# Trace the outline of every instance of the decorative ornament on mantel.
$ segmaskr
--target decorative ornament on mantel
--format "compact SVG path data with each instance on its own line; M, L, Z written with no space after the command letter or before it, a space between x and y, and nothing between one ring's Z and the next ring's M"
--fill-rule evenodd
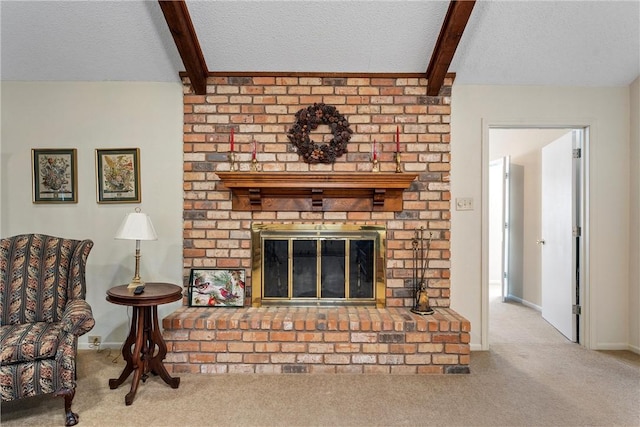
M295 115L296 121L289 131L287 136L298 152L306 163L325 163L330 164L335 162L337 158L347 152L347 144L351 138L352 130L350 129L348 120L333 106L327 105L323 103L314 103L313 105L299 110ZM321 124L328 125L333 135L332 140L328 143L316 143L310 139L309 134Z

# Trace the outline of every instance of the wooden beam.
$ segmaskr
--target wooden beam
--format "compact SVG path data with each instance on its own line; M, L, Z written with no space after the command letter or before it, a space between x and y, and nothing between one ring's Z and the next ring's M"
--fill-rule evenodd
M158 0L160 6L184 65L192 86L196 94L202 95L206 93L206 80L209 72L188 11L187 6L184 0L178 1L164 1Z
M451 0L450 4L426 72L428 82L427 95L432 96L437 96L443 84L444 79L475 4L475 0Z
M419 85L426 85L426 74L423 72L404 73L400 72L392 73L394 72L303 72L281 71L209 71L208 76L213 78L218 77L310 77L334 79L345 78L377 78L386 79L409 78L421 79ZM445 78L455 79L457 73L447 73ZM188 77L187 73L183 71L178 74L182 77Z

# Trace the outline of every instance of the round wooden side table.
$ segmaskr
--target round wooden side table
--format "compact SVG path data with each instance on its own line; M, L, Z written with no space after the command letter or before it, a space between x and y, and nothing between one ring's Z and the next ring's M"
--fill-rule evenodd
M146 283L142 294L134 295L133 290L126 285L117 286L108 290L106 300L112 303L133 307L133 312L130 331L122 350L122 354L126 365L119 378L109 380L109 389L117 389L133 372L133 378L130 391L125 397L125 405L131 405L137 391L140 379L145 382L150 371L153 375L158 375L172 388L178 388L180 381L180 377L171 377L162 363L166 356L167 348L162 336L158 321L157 310L158 305L174 302L182 298L182 287L167 283Z

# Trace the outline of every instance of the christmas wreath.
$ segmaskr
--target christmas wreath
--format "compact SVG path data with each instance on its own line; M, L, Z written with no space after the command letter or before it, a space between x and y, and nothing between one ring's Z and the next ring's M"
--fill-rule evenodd
M299 110L295 115L296 121L289 131L287 136L293 145L297 148L297 152L302 156L304 161L308 163L334 163L336 158L347 152L347 144L351 137L352 131L349 126L348 120L334 107L323 103L314 103L313 105ZM311 131L315 130L321 124L328 125L333 135L333 137L329 143L316 143L310 139L309 135Z

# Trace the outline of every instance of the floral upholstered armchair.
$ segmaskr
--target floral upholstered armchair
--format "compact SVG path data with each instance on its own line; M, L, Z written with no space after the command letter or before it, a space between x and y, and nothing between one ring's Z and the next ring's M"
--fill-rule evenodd
M77 341L79 336L91 330L95 323L90 306L85 300L85 265L93 244L91 240L73 240L38 234L26 234L1 239L0 246L0 383L2 400L7 401L42 394L53 393L57 396L63 396L65 401L65 422L67 426L78 424L78 415L72 412L71 406L75 393Z

